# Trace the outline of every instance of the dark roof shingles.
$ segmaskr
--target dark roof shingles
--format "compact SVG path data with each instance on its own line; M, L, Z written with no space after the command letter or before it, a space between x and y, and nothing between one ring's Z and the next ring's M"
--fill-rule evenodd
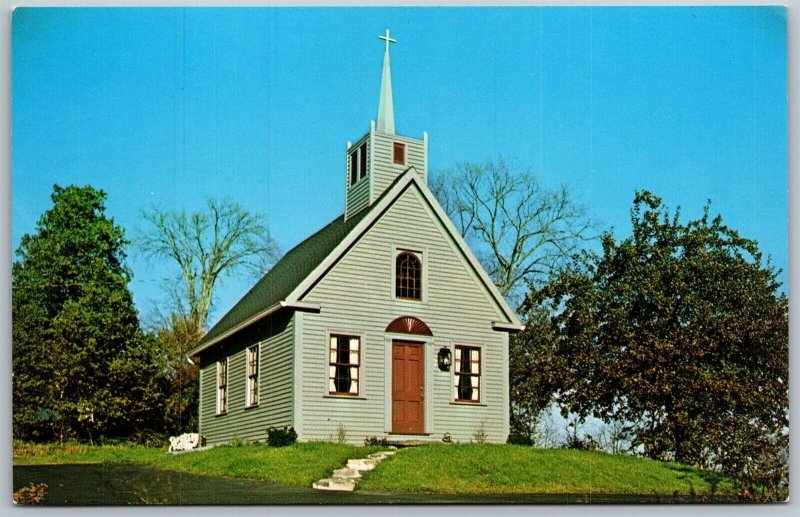
M199 347L232 329L266 309L285 299L335 248L370 210L366 209L345 221L342 215L286 253L264 277L234 305L232 309L209 331L197 345Z

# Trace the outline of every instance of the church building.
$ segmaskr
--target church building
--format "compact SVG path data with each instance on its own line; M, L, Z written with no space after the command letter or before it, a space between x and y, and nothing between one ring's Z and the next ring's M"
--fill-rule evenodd
M211 329L188 355L200 365L199 432L210 446L236 439L264 441L269 427L293 426L300 441L345 439L351 443L362 443L367 436L402 441L441 441L446 434L456 441L469 442L479 433L487 442L504 443L509 431L509 334L524 328L428 188L428 134L419 139L395 134L389 54L390 39L388 29L383 37L385 48L377 123L371 121L368 132L346 149L344 172L345 192L344 213L291 250Z

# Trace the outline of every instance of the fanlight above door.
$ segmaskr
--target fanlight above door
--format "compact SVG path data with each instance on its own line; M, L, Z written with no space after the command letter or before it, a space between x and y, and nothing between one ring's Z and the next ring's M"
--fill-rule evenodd
M426 323L419 319L412 316L403 316L395 319L387 326L386 331L387 332L422 335L431 336L433 335L431 330Z

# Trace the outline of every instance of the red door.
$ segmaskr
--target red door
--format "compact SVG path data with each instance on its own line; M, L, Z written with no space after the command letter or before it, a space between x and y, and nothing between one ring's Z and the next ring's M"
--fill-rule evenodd
M423 344L393 340L392 365L392 432L402 434L422 434L424 430L424 402Z

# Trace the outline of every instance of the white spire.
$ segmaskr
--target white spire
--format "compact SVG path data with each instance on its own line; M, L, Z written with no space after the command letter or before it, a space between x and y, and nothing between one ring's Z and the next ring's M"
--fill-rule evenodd
M386 133L391 134L395 134L391 78L389 52L389 43L396 43L395 39L390 38L389 33L389 28L384 35L377 37L385 41L385 50L382 74L378 116L377 121L377 130Z

